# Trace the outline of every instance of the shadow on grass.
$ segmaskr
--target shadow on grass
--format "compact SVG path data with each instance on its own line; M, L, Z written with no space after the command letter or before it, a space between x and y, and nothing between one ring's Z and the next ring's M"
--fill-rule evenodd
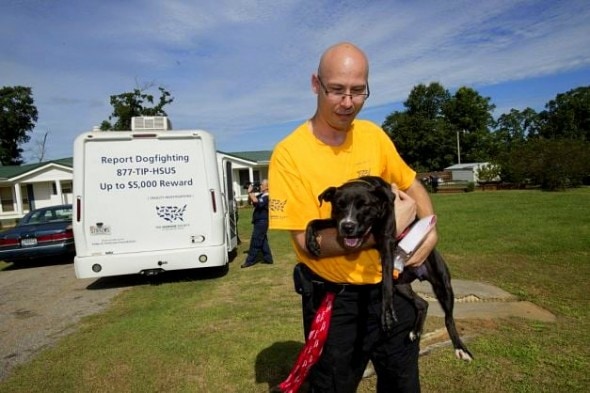
M258 355L256 359L255 367L256 383L267 383L269 390L277 385L287 378L301 349L304 343L293 341L285 341L283 342L277 342L262 350Z
M226 275L228 271L228 265L221 267L209 268L187 269L170 271L166 271L153 275L147 275L137 274L103 277L98 279L85 288L89 290L98 290L145 285L158 285L167 283L199 281L213 279L217 279Z

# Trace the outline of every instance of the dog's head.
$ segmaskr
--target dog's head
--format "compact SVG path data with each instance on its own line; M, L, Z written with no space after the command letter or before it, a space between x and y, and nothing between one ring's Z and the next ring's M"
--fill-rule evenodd
M392 215L395 196L391 190L391 186L381 178L370 176L352 180L338 187L329 187L319 195L320 206L324 201L332 204L331 217L336 223L339 236L342 240L344 246L348 248L358 248L372 231L381 231L388 225L386 221L394 219Z

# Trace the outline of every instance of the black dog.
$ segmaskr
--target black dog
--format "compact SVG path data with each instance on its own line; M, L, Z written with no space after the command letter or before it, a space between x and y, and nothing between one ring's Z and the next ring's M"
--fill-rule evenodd
M320 229L337 228L339 240L345 248L359 248L371 233L374 237L381 259L383 276L382 281L383 300L381 321L384 332L390 332L397 318L393 306L393 295L395 290L413 302L418 312L414 327L410 335L411 340L417 339L422 333L428 307L428 303L414 292L410 283L416 279L429 281L438 300L445 313L445 324L454 347L457 358L469 361L474 358L461 340L457 331L453 317L454 297L449 270L446 263L438 251L433 250L421 267L405 269L394 285L393 272L393 264L397 242L395 238L396 230L394 207L395 194L391 191L391 186L380 177L366 176L350 181L338 187L330 187L320 194L318 198L321 206L323 201L331 202L332 206L331 218L314 220L309 223L306 232L306 246L310 253L320 257L321 251L317 240Z

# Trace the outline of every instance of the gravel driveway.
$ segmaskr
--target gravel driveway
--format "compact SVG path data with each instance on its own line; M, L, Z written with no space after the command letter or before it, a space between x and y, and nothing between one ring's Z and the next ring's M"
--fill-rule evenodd
M0 380L6 377L15 365L28 361L38 352L52 345L61 337L73 331L76 327L76 323L83 317L103 310L114 296L134 284L120 279L76 279L73 264L69 263L57 264L32 264L21 267L11 266L0 272Z

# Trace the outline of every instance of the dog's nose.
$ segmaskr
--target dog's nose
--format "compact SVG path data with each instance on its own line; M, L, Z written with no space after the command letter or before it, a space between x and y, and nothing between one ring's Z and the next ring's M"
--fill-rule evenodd
M356 224L354 222L348 221L346 221L341 223L340 227L342 235L350 235L354 234L355 228L356 228Z

